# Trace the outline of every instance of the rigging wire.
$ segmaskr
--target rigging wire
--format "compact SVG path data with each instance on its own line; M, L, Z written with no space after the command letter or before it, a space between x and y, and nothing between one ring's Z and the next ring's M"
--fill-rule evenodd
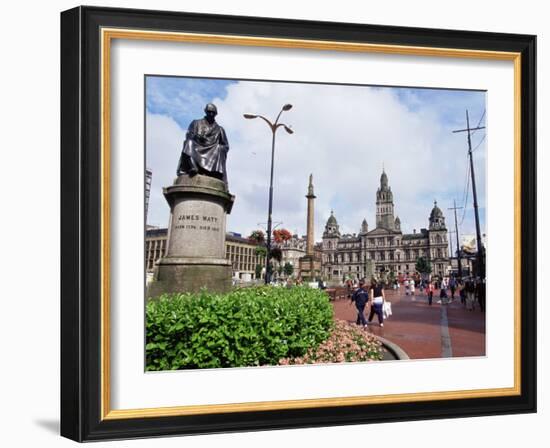
M460 223L460 227L463 223L465 218L467 204L468 198L470 179L470 167L468 164L467 175L467 182L465 192L465 196L462 209L463 211Z
M486 133L485 133L478 143L472 150L473 153L481 144L485 139L486 137Z
M482 121L485 116L486 112L486 109L484 109L483 113L476 127L477 128L479 127ZM474 129L471 134L472 137L475 133L476 133L478 129Z

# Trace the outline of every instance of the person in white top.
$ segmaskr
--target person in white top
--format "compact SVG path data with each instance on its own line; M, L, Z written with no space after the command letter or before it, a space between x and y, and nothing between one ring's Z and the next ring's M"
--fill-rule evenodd
M369 296L372 301L368 322L371 322L376 313L378 318L380 328L384 326L383 306L385 302L385 297L383 285L381 282L374 281L372 282Z

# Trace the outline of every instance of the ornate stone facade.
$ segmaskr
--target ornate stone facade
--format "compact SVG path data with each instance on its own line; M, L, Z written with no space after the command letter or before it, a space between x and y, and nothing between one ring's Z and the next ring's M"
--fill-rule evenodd
M429 226L411 234L402 234L400 218L394 216L393 194L389 185L387 174L383 171L380 180L380 185L376 194L376 227L369 231L367 220L363 220L359 233L341 235L336 217L332 211L326 223L322 242L322 276L330 281L340 281L346 278L368 278L374 273L393 271L397 275L402 274L411 275L415 273L416 260L420 257L424 257L432 263L432 275L445 276L449 267L448 238L444 216L436 201L429 217Z
M290 263L294 268L294 276L299 275L299 259L306 255L306 249L307 241L306 237L300 237L295 234L292 238L288 240L281 243L277 243L276 247L280 248L282 253L282 259L280 264L283 266L287 263Z

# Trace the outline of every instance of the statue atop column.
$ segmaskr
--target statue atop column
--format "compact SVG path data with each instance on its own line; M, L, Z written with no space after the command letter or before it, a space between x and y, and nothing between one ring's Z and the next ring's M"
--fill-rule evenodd
M187 174L192 177L197 174L201 174L223 180L227 187L226 159L229 148L228 140L224 129L216 121L217 109L214 104L210 103L205 106L205 116L201 119L193 120L189 125L177 169L177 175Z

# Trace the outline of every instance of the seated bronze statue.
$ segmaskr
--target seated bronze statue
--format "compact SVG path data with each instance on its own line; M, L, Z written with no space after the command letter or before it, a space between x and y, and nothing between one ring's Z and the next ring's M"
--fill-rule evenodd
M198 174L214 177L224 181L227 186L226 158L229 147L228 139L224 130L215 120L217 113L217 109L214 104L208 103L204 109L205 117L201 119L193 120L190 124L187 132L177 170L177 175L187 174L191 176Z

